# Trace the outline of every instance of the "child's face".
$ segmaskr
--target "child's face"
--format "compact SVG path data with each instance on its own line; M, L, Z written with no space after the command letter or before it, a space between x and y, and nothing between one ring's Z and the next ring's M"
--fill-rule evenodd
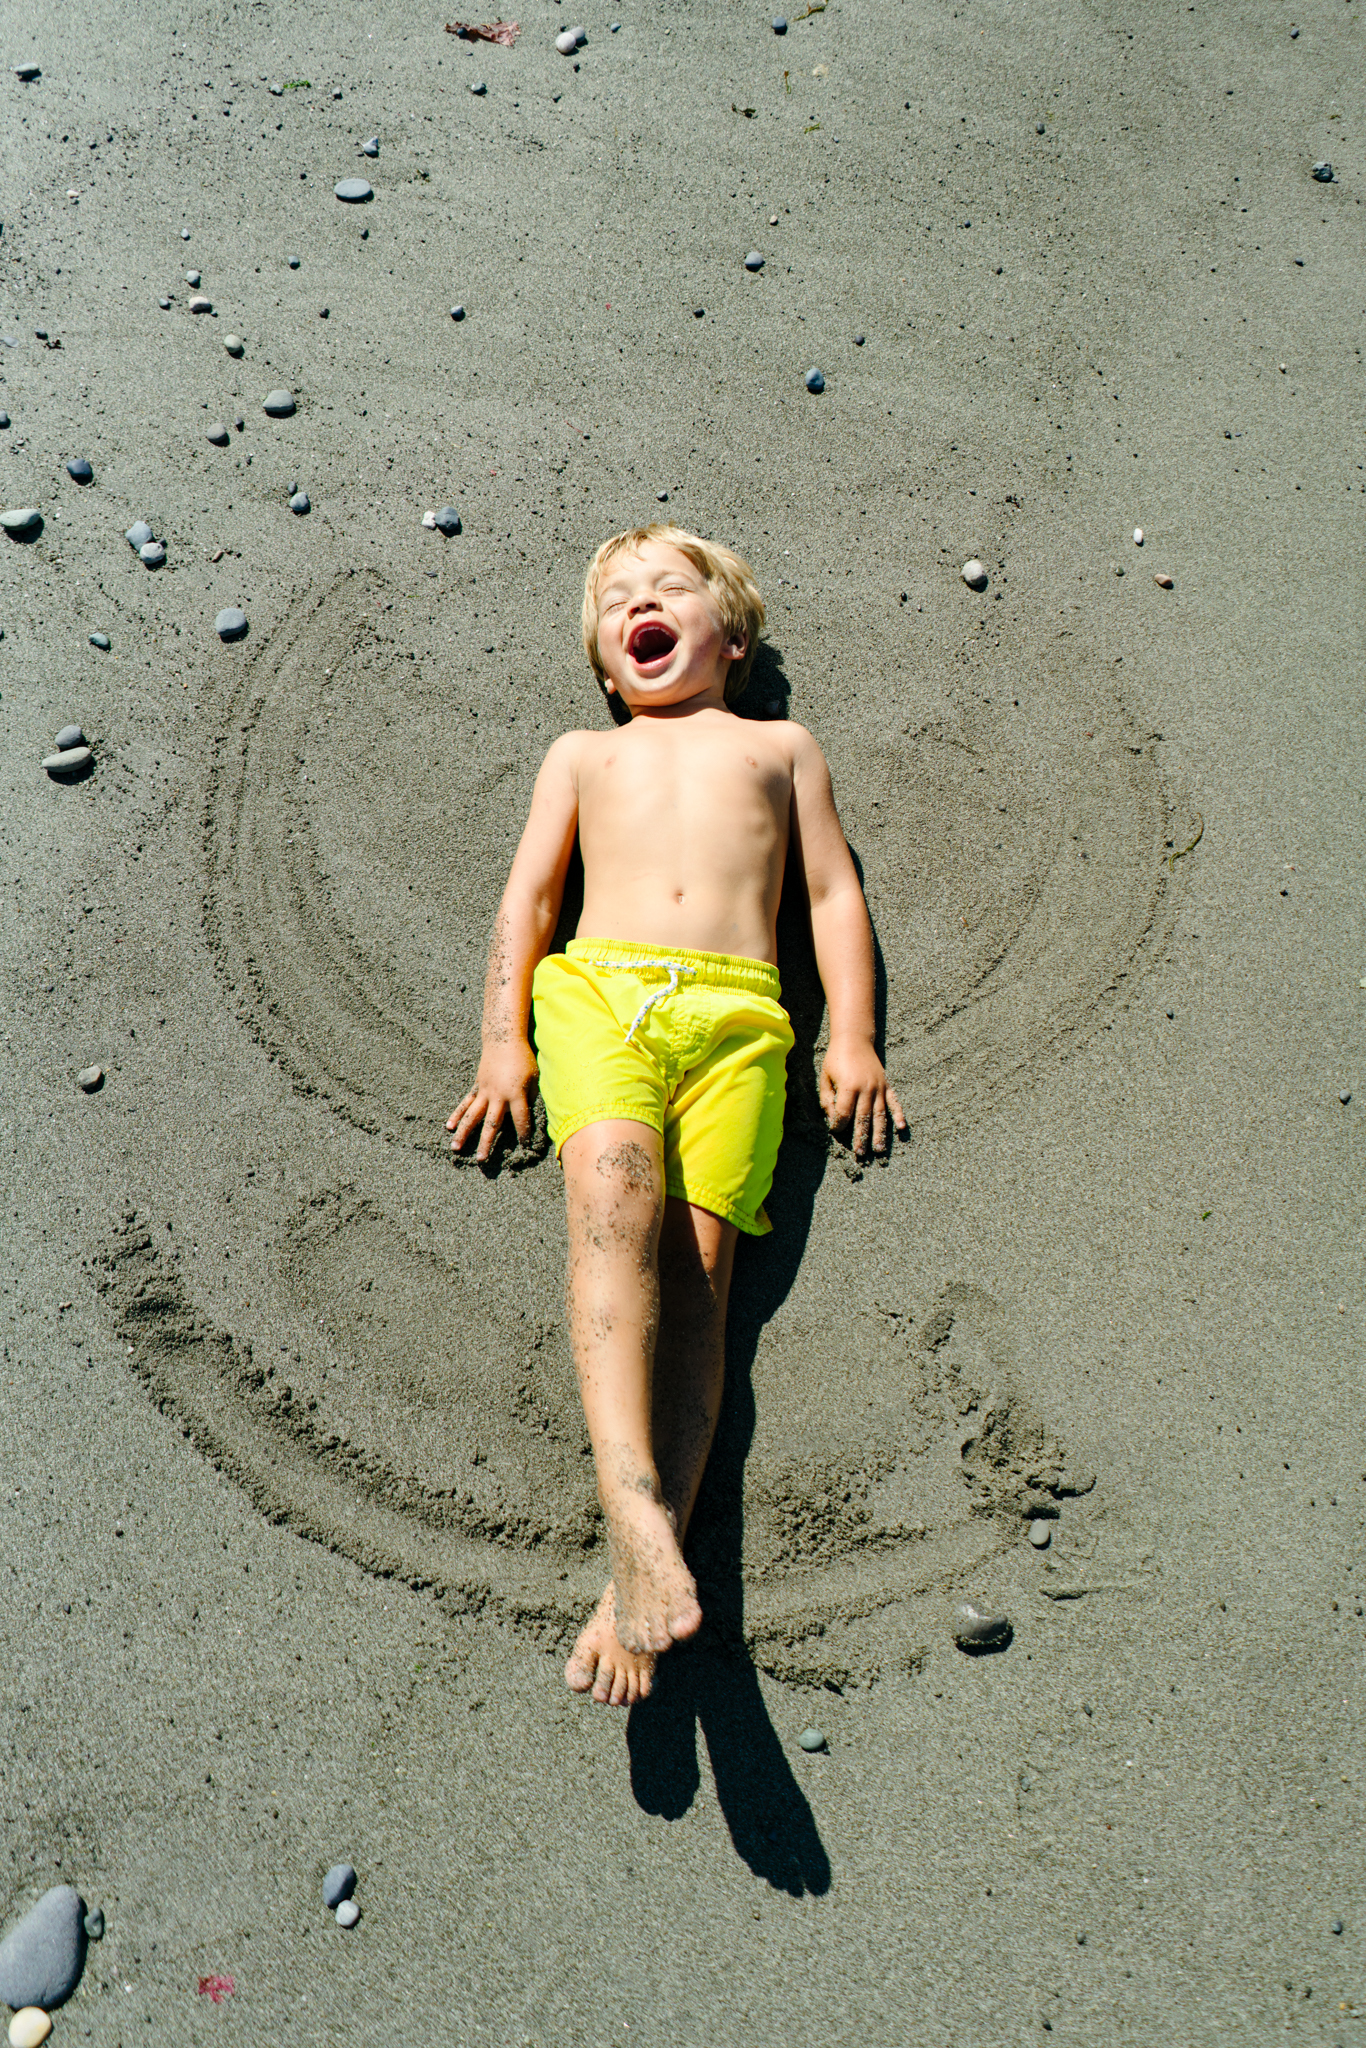
M731 662L745 654L745 639L727 636L704 576L683 553L665 543L648 542L638 554L620 554L609 563L598 590L598 638L600 657L608 679L631 709L662 708L687 702L703 693L714 692L719 704Z

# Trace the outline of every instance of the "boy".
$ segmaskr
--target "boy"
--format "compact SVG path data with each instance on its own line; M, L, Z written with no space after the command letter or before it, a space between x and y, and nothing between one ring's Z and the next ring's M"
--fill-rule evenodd
M765 613L751 570L738 556L670 525L651 524L606 541L589 565L583 609L583 643L602 687L630 710L625 726L564 734L547 752L495 924L487 976L479 1075L447 1124L457 1151L478 1131L477 1159L487 1160L506 1115L526 1140L538 1077L567 1192L569 1329L608 1533L611 1580L565 1667L569 1687L617 1705L648 1696L657 1655L701 1626L697 1588L680 1552L720 1413L727 1299L738 1233L760 1234L781 1135L790 1026L779 1001L775 924L790 840L806 885L815 953L831 1020L820 1098L832 1129L852 1122L855 1152L884 1152L906 1122L875 1049L872 931L819 746L799 724L744 722L728 708L747 680ZM579 933L563 954L548 955L577 834L585 878Z

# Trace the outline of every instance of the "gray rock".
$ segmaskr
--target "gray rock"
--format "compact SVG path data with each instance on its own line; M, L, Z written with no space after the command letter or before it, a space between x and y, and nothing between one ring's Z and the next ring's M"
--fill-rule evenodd
M89 634L88 639L90 645L102 651L111 651L111 641L108 635L98 631Z
M158 300L159 307L163 310L169 310L171 306L171 299L167 296L161 296Z
M781 16L772 17L771 27L775 35L781 36L787 34L788 24L787 19Z
M233 421L233 425L235 430L240 433L244 431L245 427L245 418L241 415L236 415Z
M660 491L656 493L657 501L661 503L667 503L669 498L669 493L666 491Z
M864 346L866 337L862 332L858 332L853 336L854 345L858 347Z
M1036 124L1036 133L1041 136L1046 133L1046 124L1041 122Z
M292 513L300 516L308 514L311 510L311 502L308 494L302 491L296 491L289 497L288 504Z
M193 288L197 288L201 283L201 274L198 270L188 271L185 275L185 281Z
M1349 1105L1351 1100L1351 1091L1339 1091L1339 1098L1340 1104L1345 1107Z
M248 621L245 613L240 607L228 607L221 610L216 616L214 624L219 637L226 642L238 640L245 636L248 630Z
M744 267L751 272L757 272L764 267L765 259L761 252L752 249L744 259Z
M187 228L183 228L180 232L182 241L189 241L191 238L191 231Z
M87 1094L97 1092L101 1089L105 1078L103 1069L97 1065L93 1065L79 1071L77 1078L79 1087ZM103 1918L100 1914L99 1919L100 1934L91 1938L99 1939L103 1931ZM87 1915L86 1930L90 1934L90 1924L95 1915Z
M7 412L0 412L0 429L6 429L11 425L10 418Z
M572 56L579 47L581 42L586 42L586 35L581 28L573 27L560 32L555 38L555 48L563 55Z
M1344 1931L1344 1922L1339 1918L1331 1922L1331 1932L1336 1936L1341 1936Z
M134 522L126 532L125 537L130 547L137 551L153 538L153 530L149 523L141 519Z
M244 354L244 342L240 336L230 333L224 339L224 347L226 352L235 359L240 359Z
M288 265L293 270L298 270L300 266L300 260L296 255L288 259Z
M0 514L0 527L14 538L25 539L36 537L43 527L42 515L38 508L30 507L7 510Z
M365 203L373 198L373 190L369 183L362 178L346 178L337 182L334 188L335 196L341 201L348 203Z
M34 82L41 76L41 68L37 63L27 62L14 66L14 75L22 82Z
M90 483L93 478L93 467L86 458L74 458L66 463L67 472L75 483L82 485Z
M97 1942L103 1939L105 1931L105 1916L102 1909L96 1907L86 1914L84 1925L88 1940Z
M801 1749L809 1753L817 1753L827 1748L827 1740L823 1732L812 1725L802 1731L798 1738Z
M329 1910L333 1910L353 1894L357 1881L357 1874L353 1866L346 1862L341 1862L329 1868L323 1880L322 1892L324 1904Z
M1312 175L1316 181L1325 183L1334 181L1334 175L1332 163L1325 160L1314 164L1312 168Z
M78 1986L86 1958L85 1903L72 1886L62 1885L50 1888L0 1943L0 2000L16 2009L35 2004L47 2012L64 2003Z
M435 515L434 527L448 537L458 535L462 530L461 520L455 508L448 505L440 508Z
M339 1904L335 1911L335 1917L338 1925L345 1929L353 1927L360 1919L360 1907L354 1899L346 1899Z
M230 438L227 426L222 422L212 422L206 431L206 437L210 443L216 446L225 446L229 444Z
M287 497L293 496L301 488L297 480L293 480L286 484L286 493Z
M469 91L476 96L485 96L488 90L486 81L481 80L470 84Z
M264 409L268 416L279 418L292 416L296 409L296 403L292 394L286 389L276 389L268 393L264 401Z
M463 321L466 316L466 310L463 303L458 303L451 308L451 316L452 320L458 323Z
M360 145L359 153L368 158L377 158L379 153L379 139L377 135L368 139Z
M144 544L138 551L142 562L150 569L157 569L164 565L166 558L166 548L162 541L154 539Z
M57 733L54 744L60 751L86 745L86 737L80 725L73 723L65 726Z
M275 81L268 82L268 92L273 96L283 96L283 85Z
M825 379L821 371L813 366L806 374L804 381L809 392L819 395L825 388Z
M212 302L208 297L201 294L191 295L188 304L188 309L192 315L200 315L212 312Z
M955 1612L953 1632L955 1644L969 1654L1004 1648L1012 1638L1012 1626L1006 1614L980 1609L970 1603L963 1603Z
M1038 1517L1031 1521L1028 1530L1028 1541L1037 1549L1047 1549L1051 1542L1053 1527L1052 1522L1046 1518Z
M94 758L92 752L88 746L78 746L56 752L44 758L41 764L44 770L53 780L71 780L82 774Z

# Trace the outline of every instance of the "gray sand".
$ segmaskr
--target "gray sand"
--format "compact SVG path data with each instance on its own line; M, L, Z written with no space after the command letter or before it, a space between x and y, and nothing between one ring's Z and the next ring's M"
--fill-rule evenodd
M775 38L765 11L621 6L566 60L534 0L513 52L444 35L441 10L297 5L218 11L96 1L78 20L11 6L2 96L11 146L0 277L4 502L43 510L40 538L0 545L5 1191L1 1927L58 1881L109 1915L59 2033L110 2048L219 2038L502 2044L1356 2041L1366 2009L1362 1653L1363 822L1361 8L1199 8L831 2ZM711 1625L630 1721L566 1694L559 1665L605 1569L562 1318L559 1174L533 1153L488 1176L450 1164L440 1125L472 1074L486 933L541 751L560 729L604 716L576 642L582 564L606 532L661 511L739 546L770 601L770 644L746 708L789 707L825 745L880 937L888 1055L916 1132L888 1169L854 1176L814 1107L821 1010L798 917L784 916L782 970L799 1037L770 1240L745 1247L735 1288L728 1404L694 1549ZM1010 1613L1010 1649L969 1660L950 1639L960 1600ZM96 750L90 778L60 787L38 765L71 719ZM343 1934L320 1903L324 1870L354 1861L362 1922ZM168 544L152 577L122 538L139 516ZM332 188L364 164L375 198L347 207ZM250 636L222 645L214 616L240 603ZM419 522L449 502L464 524L450 540ZM217 317L189 315L187 265Z

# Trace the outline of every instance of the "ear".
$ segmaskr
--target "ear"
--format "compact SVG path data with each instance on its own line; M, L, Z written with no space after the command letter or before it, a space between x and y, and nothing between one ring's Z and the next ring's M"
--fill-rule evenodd
M747 636L742 633L729 638L723 645L722 652L724 657L732 661L741 660L747 652Z
M604 693L608 695L614 694L616 690L616 683L609 678L605 678L603 682Z

